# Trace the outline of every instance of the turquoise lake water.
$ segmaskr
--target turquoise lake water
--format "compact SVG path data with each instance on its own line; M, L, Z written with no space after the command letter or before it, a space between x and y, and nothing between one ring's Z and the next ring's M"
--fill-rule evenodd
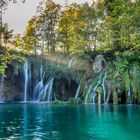
M93 105L80 105L76 106L62 105L63 106L58 105L40 104L0 104L0 140L30 140L140 140L140 106L134 105L115 106L111 105L106 106L102 105L101 106Z

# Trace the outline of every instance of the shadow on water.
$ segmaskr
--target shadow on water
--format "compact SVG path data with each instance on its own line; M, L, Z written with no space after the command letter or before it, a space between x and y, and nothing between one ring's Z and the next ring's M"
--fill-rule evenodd
M115 106L111 105L92 105L94 104L86 105L73 106L69 105L56 105L58 106L47 104L37 104L31 103L33 104L4 104L0 105L0 139L4 138L11 139L44 139L48 140L52 139L59 140L88 140L86 139L93 140L103 139L106 140L118 140L116 139L123 140L136 140L140 138L140 134L139 132L140 128L139 124L140 124L140 106L130 105Z

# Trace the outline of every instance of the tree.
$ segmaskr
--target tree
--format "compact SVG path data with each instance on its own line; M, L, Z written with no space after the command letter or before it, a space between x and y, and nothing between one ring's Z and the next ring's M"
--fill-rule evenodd
M7 64L11 62L13 62L11 61L17 59L19 60L23 58L19 55L11 54L8 49L10 48L5 48L1 47L2 43L2 38L3 40L5 45L7 45L8 42L12 36L12 30L9 30L8 25L6 24L3 25L2 17L3 15L3 11L6 10L8 4L11 2L15 3L19 1L17 0L0 0L0 48L1 46L0 50L1 48L0 55L0 75L4 75L5 69ZM26 1L24 0L19 0L24 3ZM3 35L3 39L2 37Z
M86 4L72 4L63 8L63 9L59 23L58 30L58 38L60 46L60 48L63 48L63 51L68 53L66 54L75 53L83 53L91 48L93 43L95 39L95 31L94 29L96 25L96 19L95 10L93 6L89 6L88 3L84 3Z
M139 26L138 24L140 23L139 19L139 15L136 13L139 12L139 2L136 1L134 2L130 0L115 0L109 2L108 5L104 5L108 8L107 17L106 15L102 21L102 22L100 30L98 32L98 39L101 43L101 48L100 46L99 50L101 49L105 51L112 51L112 53L117 54L119 54L118 53L122 55L128 51L130 52L131 51L132 53L132 49L139 45L138 41L139 31Z
M56 46L56 37L57 35L56 30L59 19L60 11L60 5L55 3L51 0L49 0L45 2L40 4L38 8L39 17L38 15L39 21L39 25L40 23L38 31L40 36L41 36L41 40L43 48L42 51L43 51L47 48L45 47L46 45L48 50L48 51L55 52Z
M3 28L2 29L2 36L3 34L2 39L4 43L5 48L6 47L8 42L9 42L13 35L13 33L12 35L13 30L9 30L8 25L9 24L4 24Z
M5 11L7 7L9 2L17 3L19 1L23 2L24 4L25 0L0 0L0 46L2 42L2 35L3 23L2 18L4 9Z
M38 46L39 48L39 40L37 32L38 25L39 26L37 22L37 18L35 15L34 17L30 19L27 26L24 34L22 39L24 40L24 45L25 43L24 47L25 45L24 49L29 51L30 52L31 50L35 50L34 51L35 56L37 53L38 48L39 50Z

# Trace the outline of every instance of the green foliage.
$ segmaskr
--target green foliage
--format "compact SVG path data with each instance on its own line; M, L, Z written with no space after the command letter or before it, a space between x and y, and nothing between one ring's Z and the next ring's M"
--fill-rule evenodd
M139 1L132 2L132 1L121 0L107 1L103 0L101 1L97 1L97 5L89 5L88 3L78 4L74 3L67 5L62 6L56 3L51 0L47 1L43 1L37 8L37 15L33 16L29 21L26 29L23 35L15 36L15 41L14 45L21 49L23 51L27 53L34 53L34 54L50 52L62 52L66 54L85 55L88 51L96 54L103 53L107 55L116 56L122 57L128 59L133 57L133 59L139 59L139 48L140 44L139 39L140 32L139 25L140 21L139 19L140 5Z
M113 94L113 104L116 105L118 104L118 95L114 89Z
M131 86L131 82L129 81L131 81L130 77L128 73L128 71L125 71L122 76L124 80L125 86L126 91L128 91Z
M6 69L8 64L10 64L15 60L20 62L24 61L25 57L25 55L23 53L12 50L8 48L0 47L1 50L0 55L0 75L4 75L5 72L5 68Z
M2 33L2 40L5 46L7 46L7 43L10 43L10 39L12 38L13 34L12 35L13 30L9 30L8 24L5 24L3 25L1 31L2 29L1 35Z
M12 37L12 30L9 29L7 24L0 29L3 33L3 43L6 48L2 48L0 51L0 74L4 74L4 72L6 65L17 59L21 62L24 58L23 55L32 54L42 54L44 57L46 52L52 55L51 59L47 54L48 58L43 61L48 61L44 65L45 72L47 70L47 75L46 80L50 75L60 79L65 79L69 81L73 80L79 83L78 74L83 85L85 80L86 81L90 80L95 82L93 86L94 87L98 81L98 77L92 70L92 66L93 60L95 56L100 54L104 55L106 60L109 61L107 65L107 82L111 82L114 87L114 93L113 98L117 99L117 95L123 91L127 92L130 86L134 95L137 99L140 89L139 72L140 63L140 13L140 3L138 0L134 1L128 0L99 0L96 4L90 5L87 3L80 4L74 3L67 5L62 6L50 0L44 1L38 6L37 11L37 15L33 16L29 21L25 31L23 35L17 34ZM63 57L60 59L55 56L56 52L68 55L72 55L74 59L70 71L67 67L68 65L69 58ZM74 99L70 99L68 103L76 104L78 103ZM16 64L14 73L17 74L19 68ZM88 89L87 87L81 97L84 98ZM102 89L100 85L97 91L102 93ZM36 65L39 66L39 61L35 61ZM91 94L89 94L89 101L91 98ZM6 4L10 1L5 0ZM10 50L9 51L9 47L14 49Z
M132 70L132 79L133 77L132 81L133 93L136 95L134 96L138 96L135 94L139 93L140 95L140 68L137 64L137 66L134 66Z
M116 59L114 62L115 69L121 74L122 74L126 71L127 71L129 67L129 63L128 62L125 58L119 58L121 57L117 58Z
M62 52L68 54L84 54L87 52L91 52L100 53L100 52L108 54L109 53L116 56L122 56L126 58L135 57L135 53L139 57L139 49L140 43L139 39L140 31L139 26L140 20L140 15L138 14L140 11L140 5L139 1L121 0L107 1L103 0L101 1L97 1L97 5L89 5L88 3L78 4L74 3L67 5L62 6L56 3L51 0L47 1L43 1L37 8L37 15L33 16L29 21L26 29L23 35L15 35L14 45L19 48L24 52L38 54L36 53L55 52ZM10 37L10 32L5 33L5 41Z
M4 75L6 67L5 63L0 63L0 75Z

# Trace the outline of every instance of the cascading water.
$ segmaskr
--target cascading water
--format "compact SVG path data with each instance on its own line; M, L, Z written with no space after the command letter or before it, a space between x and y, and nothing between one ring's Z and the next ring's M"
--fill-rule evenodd
M71 59L68 64L68 67L66 68L70 69L72 64L73 59Z
M43 72L43 68L42 61L41 61L40 74L40 78L42 81L43 74L44 76Z
M53 77L50 81L49 86L49 88L47 100L48 102L52 100L52 91L54 78Z
M4 77L2 75L2 81L1 88L3 94L4 84Z
M44 87L39 94L38 99L38 101L45 101L46 100L47 92L49 85L49 83L47 83Z
M80 82L76 91L75 98L76 99L77 99L80 91L81 85L81 84Z
M51 101L52 99L52 90L54 78L51 78L49 81L42 90L39 95L38 100L39 101L45 101L47 98L47 101Z
M93 103L95 103L96 91L101 82L102 72L101 72L99 76L99 79L97 85L94 87L92 97Z
M34 94L33 92L34 99L38 98L38 96L42 90L44 86L43 84L43 80L42 80L40 81L36 84L36 85L34 89Z
M37 99L40 94L40 93L44 87L43 80L44 80L45 72L43 72L43 68L42 63L41 61L40 74L40 81L38 82L37 83L35 86L33 95L35 100Z
M28 77L29 79L28 74L28 61L26 61L24 65L24 77L25 75L24 84L24 102L27 102L27 98L28 86Z
M1 91L0 96L0 102L3 102L3 97L2 99L3 94L4 84L4 76L2 76L1 79L1 89L0 93Z
M106 94L105 81L107 77L107 75L106 70L103 78L102 86L104 94L104 104L106 101Z
M95 83L91 84L86 95L85 102L86 105L88 102L88 98L90 91L91 93L92 87L94 84Z
M129 86L128 95L128 103L131 104L132 103L131 98L131 88Z

